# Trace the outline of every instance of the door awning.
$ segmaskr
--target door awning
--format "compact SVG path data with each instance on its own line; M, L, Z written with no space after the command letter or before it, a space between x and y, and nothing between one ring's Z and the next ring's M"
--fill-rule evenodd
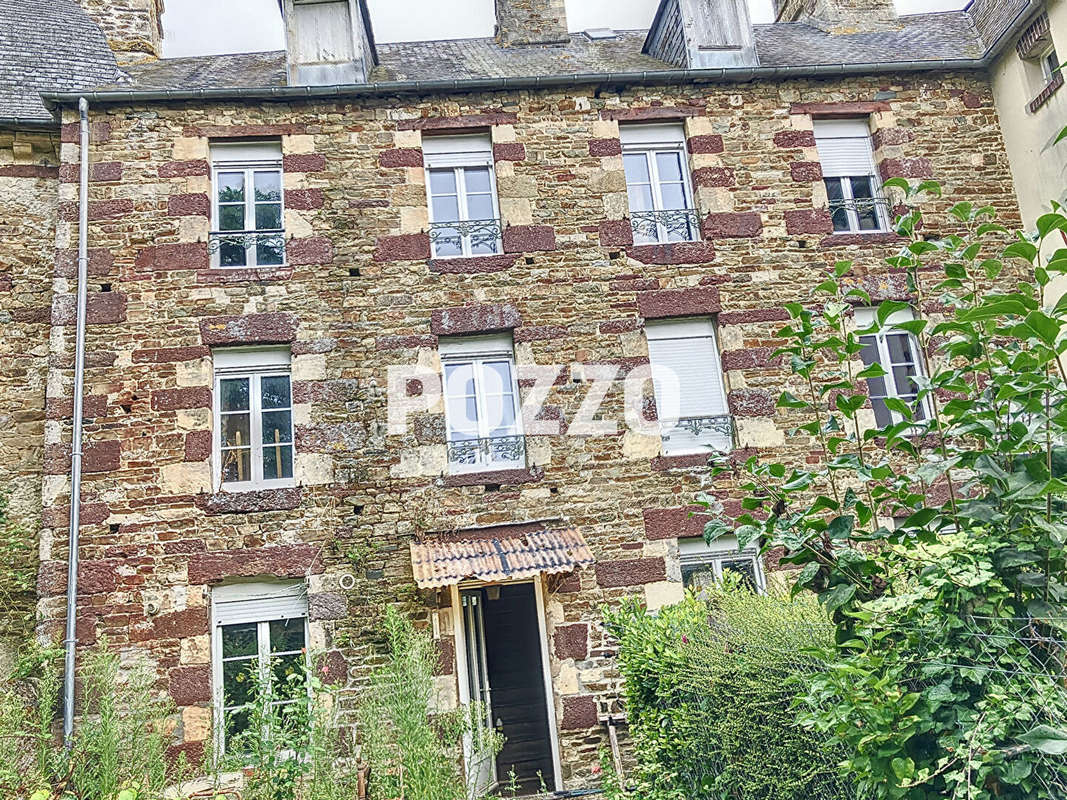
M411 555L415 582L421 589L448 586L469 579L475 579L491 583L535 577L540 574L565 573L594 563L593 555L580 533L576 529L547 530L497 538L435 539L411 544Z

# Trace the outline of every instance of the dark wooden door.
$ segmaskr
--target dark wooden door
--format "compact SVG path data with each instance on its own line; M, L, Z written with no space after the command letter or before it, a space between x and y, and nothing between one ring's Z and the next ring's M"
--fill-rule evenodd
M540 792L543 785L549 791L555 790L542 667L540 637L534 588L531 584L501 585L499 599L486 599L484 609L486 644L494 721L499 722L498 729L507 739L497 759L498 780L505 791L514 776L520 795Z

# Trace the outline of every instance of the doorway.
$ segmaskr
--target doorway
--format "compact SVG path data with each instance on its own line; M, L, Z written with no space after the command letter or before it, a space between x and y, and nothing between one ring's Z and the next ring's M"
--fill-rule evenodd
M508 792L513 786L519 796L555 790L553 743L546 690L543 635L535 584L517 583L461 590L461 600L469 698L483 704L483 724L494 727L506 740L494 763L486 766L476 780L484 784L496 783Z

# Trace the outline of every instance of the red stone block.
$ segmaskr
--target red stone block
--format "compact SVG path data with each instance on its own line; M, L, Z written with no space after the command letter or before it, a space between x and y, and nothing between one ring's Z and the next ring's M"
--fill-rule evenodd
M430 258L431 252L429 234L419 233L380 237L377 242L377 247L373 257L375 261L425 260Z
M722 365L724 370L745 369L762 369L775 368L781 365L782 361L781 356L774 357L774 348L766 347L753 347L740 350L725 351L722 355Z
M135 260L135 266L141 270L196 270L207 269L210 265L210 259L208 247L203 243L170 243L145 248L138 253Z
M200 322L200 332L203 343L207 346L253 344L276 344L289 343L295 340L299 322L295 316L282 312L270 312L238 316L221 316L204 318Z
M566 326L550 325L543 325L541 326L535 326L519 327L514 329L513 338L516 343L535 341L544 341L563 338L569 335L569 330Z
M72 165L65 164L60 167L44 165L31 164L19 165L10 164L0 166L0 177L27 178L36 178L53 180L64 174L64 168Z
M185 441L185 451L184 462L202 462L206 460L210 457L212 450L212 437L210 431L191 431L186 434Z
M324 197L323 190L318 188L310 189L287 189L284 194L284 201L286 208L296 210L312 210L322 208L324 204Z
M207 194L201 193L172 195L168 197L168 216L196 216L209 217L211 213L211 202Z
M594 568L598 584L603 588L612 588L641 585L666 580L666 568L664 559L660 557L652 557L629 560L609 561L598 562ZM701 456L706 460L708 456Z
M302 172L320 172L325 170L326 160L324 155L312 153L313 154L291 154L283 156L283 168L285 172L291 172L295 173Z
M689 107L667 106L653 106L644 108L631 108L603 109L600 113L601 119L623 121L627 122L663 120L664 121L684 119L688 117L699 116L706 112L698 106Z
M914 135L910 129L902 128L879 128L872 133L872 147L876 150L886 146L907 144L914 139Z
M588 659L589 643L589 627L587 622L565 625L560 625L555 628L554 635L554 649L557 659L565 659L570 658L580 661Z
M628 219L620 220L604 220L598 227L601 247L628 247L634 244L632 226Z
M514 266L518 260L518 256L512 254L433 259L429 260L428 265L431 272L443 274L484 274L504 271Z
M705 167L699 168L693 171L692 176L693 184L698 187L728 187L736 185L734 169L730 168L713 166L715 167Z
M421 347L437 347L437 337L430 335L392 335L378 337L375 341L375 349L379 351L387 351L407 349L415 349Z
M99 524L107 520L110 515L110 511L107 503L89 503L83 502L79 508L79 518L82 525L92 525ZM42 526L50 528L65 527L69 524L70 514L70 505L58 505L44 509L42 513Z
M795 162L790 165L791 177L795 182L806 183L820 182L823 178L822 168L820 162Z
M716 134L692 136L687 141L687 146L690 153L695 154L718 154L724 152L724 147L723 136Z
M717 313L721 308L719 293L717 287L695 287L685 289L642 292L637 295L639 313L646 319L656 319L713 314Z
M288 261L291 266L329 265L333 261L334 251L331 241L324 237L310 237L299 239L290 239L286 244L286 249Z
M177 178L182 177L205 176L210 175L210 166L208 161L204 160L186 160L184 161L167 162L160 165L158 169L158 174L160 178Z
M163 389L151 391L151 408L155 411L171 411L181 409L211 408L212 402L212 393L210 387L185 387L181 388Z
M621 155L622 151L621 140L616 138L605 138L603 139L593 139L589 141L589 152L591 156L598 157L608 157Z
M119 470L121 446L119 440L106 440L83 445L83 471L87 473L97 473Z
M87 274L95 276L107 275L113 266L114 258L110 250L106 248L89 248L88 257ZM76 277L78 252L76 249L56 249L56 261L55 270L57 276L71 278Z
M512 305L506 304L464 306L435 310L431 312L431 332L438 336L477 333L486 333L517 328L522 324L521 313Z
M423 150L416 148L399 148L384 151L379 154L379 166L387 168L410 167L423 167Z
M90 182L116 182L122 180L123 170L123 163L112 161L110 162L99 162L90 164L89 175ZM80 183L80 163L67 163L59 167L59 180L64 183Z
M209 616L207 607L195 607L180 611L159 615L129 628L129 637L131 642L140 642L164 639L177 639L209 634Z
M210 355L210 348L203 346L189 346L185 347L177 347L136 350L132 351L132 363L166 363L185 362L199 359Z
M869 116L874 113L891 110L890 102L884 101L835 101L833 102L799 103L793 103L790 108L790 114L805 114L823 118L841 118Z
M901 158L897 159L884 159L879 164L879 171L884 181L894 177L909 178L928 178L933 176L933 169L931 161L927 158Z
M46 400L45 414L46 418L51 420L62 419L71 419L73 412L73 398L57 398L53 397ZM107 404L107 395L83 395L83 416L91 418L106 416Z
M188 569L189 584L194 586L213 583L229 578L269 575L282 578L302 578L309 572L316 574L322 573L322 564L318 559L319 551L317 547L309 544L300 544L231 550L193 555L189 560Z
M762 221L759 213L753 212L721 212L709 214L706 218L703 225L705 238L709 239L726 238L748 238L762 236Z
M522 143L516 142L511 142L507 143L497 143L493 144L493 155L494 161L505 161L520 162L526 160L526 154L525 147Z
M687 506L672 508L644 509L643 514L646 539L651 541L675 538L690 538L703 536L704 526L712 518L701 510L701 506Z
M736 417L773 417L776 412L777 396L770 392L754 389L740 389L729 392L728 397L730 411Z
M204 664L177 668L170 671L168 691L175 705L180 707L209 702L212 700L211 684L212 680L211 664Z
M561 723L561 730L575 730L593 728L599 726L599 719L598 708L595 698L591 695L577 695L562 698L563 712Z
M204 125L188 125L183 128L183 136L189 138L234 138L257 137L276 137L303 134L307 132L307 125L303 123L277 123L273 124Z
M777 132L773 138L775 145L780 148L796 148L815 147L816 144L813 130L786 130Z
M544 225L529 225L525 226L508 226L503 233L503 245L505 253L519 253L537 251L552 251L556 249L555 231L552 226Z
M318 662L319 677L326 685L340 685L346 682L348 674L348 664L342 652L338 650L330 650L325 653Z
M90 143L95 144L105 143L111 140L111 127L110 123L102 121L90 122ZM80 122L73 122L71 123L64 123L61 127L61 137L60 141L63 143L80 143Z
M99 221L123 218L133 214L135 209L132 199L121 198L109 200L89 201L88 215L89 221ZM79 214L78 202L69 201L60 203L60 218L65 221L77 221Z
M646 264L676 265L681 264L706 264L712 262L715 256L714 246L709 242L678 242L674 243L635 246L627 249L627 255L636 260Z
M823 208L813 209L794 209L786 210L784 214L787 232L791 235L820 234L833 233L833 222L829 211Z
M719 325L734 325L774 321L784 321L790 319L788 311L783 308L767 308L763 309L757 309L723 312L718 316Z

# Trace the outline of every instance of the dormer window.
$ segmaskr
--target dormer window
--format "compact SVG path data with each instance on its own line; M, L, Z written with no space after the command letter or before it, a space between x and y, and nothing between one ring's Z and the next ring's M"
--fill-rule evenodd
M444 258L498 254L502 252L502 234L490 135L478 135L425 137L423 144L429 204L430 234L433 258Z

